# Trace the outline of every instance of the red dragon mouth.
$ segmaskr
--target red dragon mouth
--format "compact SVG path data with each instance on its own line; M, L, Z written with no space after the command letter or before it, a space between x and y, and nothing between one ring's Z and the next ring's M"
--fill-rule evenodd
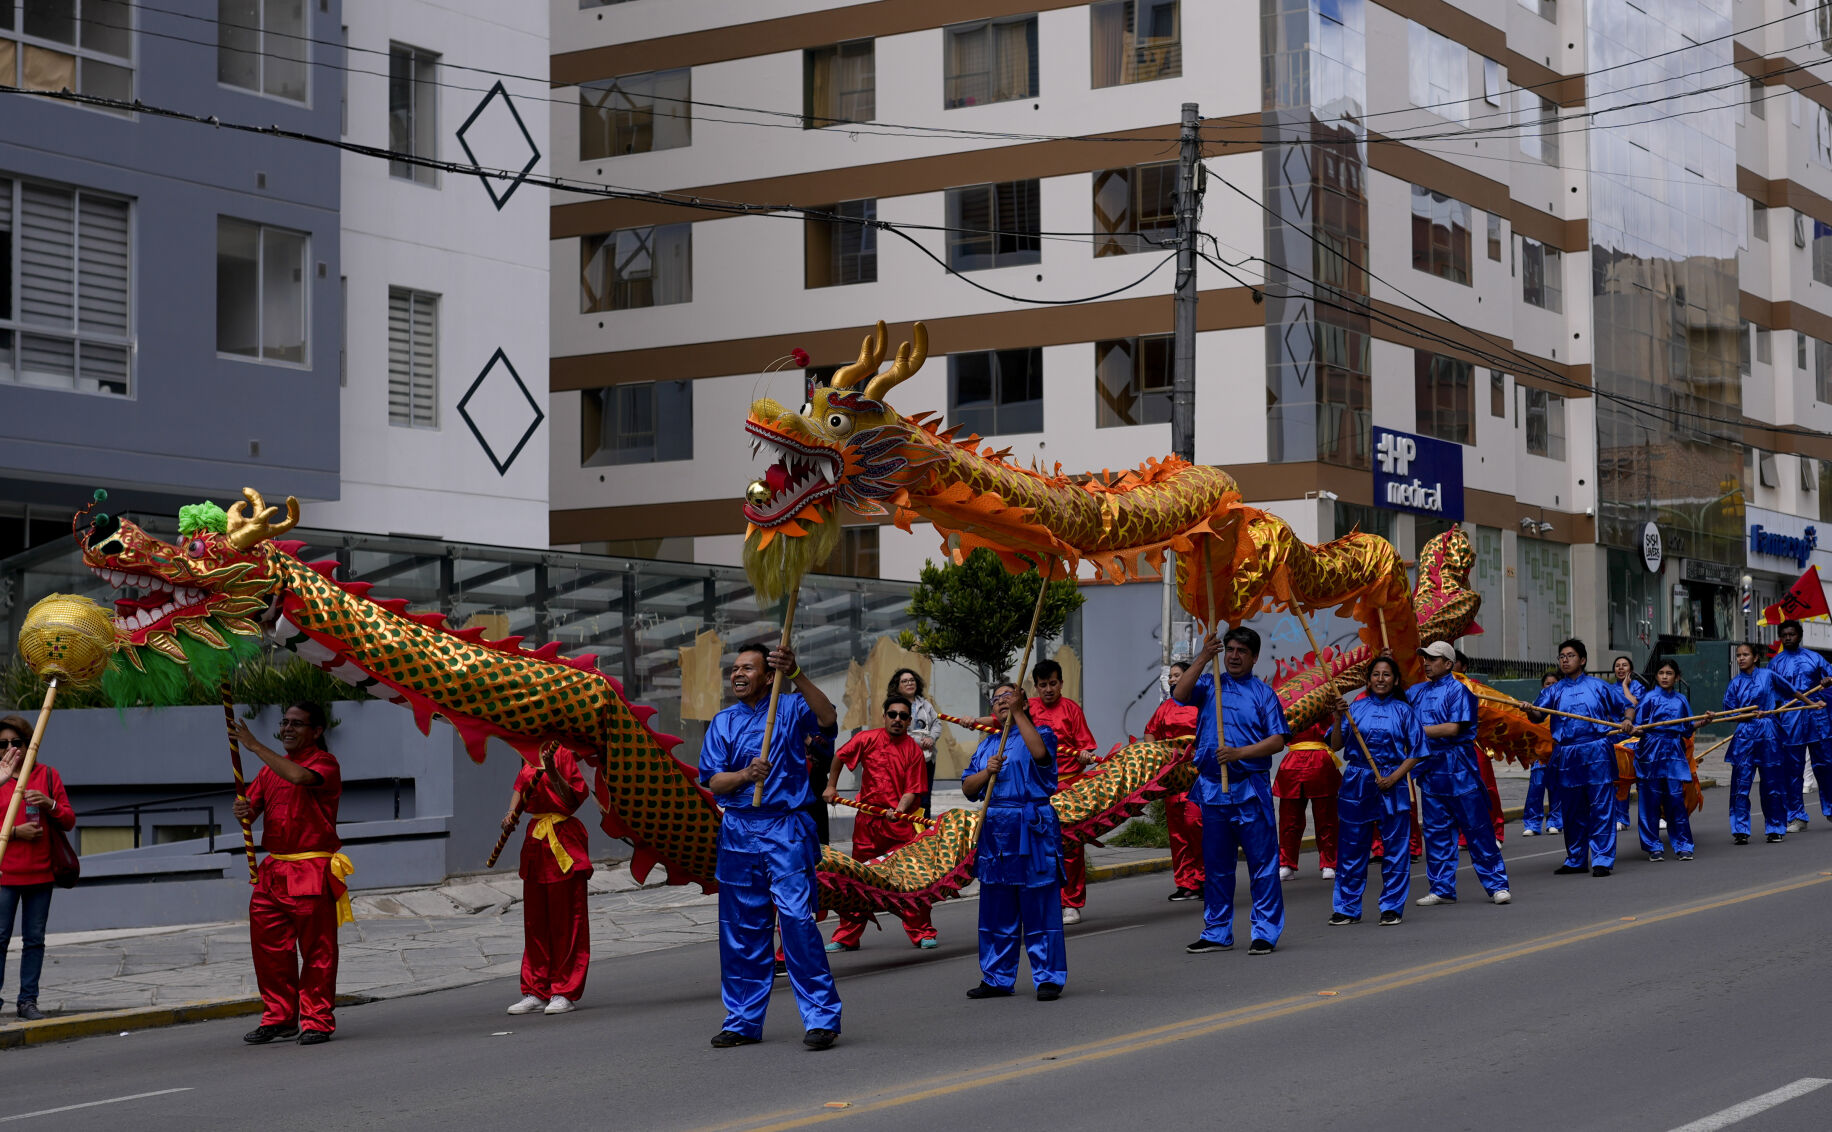
M129 573L101 566L90 566L93 573L116 588L129 587L145 591L141 596L127 596L116 599L115 628L124 636L160 628L168 619L187 614L198 616L207 612L207 595L202 591L186 587L173 587L170 583L153 577Z
M805 444L748 421L745 430L751 435L753 456L765 448L780 458L767 469L762 481L771 494L763 503L747 501L744 510L747 520L759 526L772 526L787 522L809 505L825 502L839 494L843 468L842 458L830 448L814 444Z

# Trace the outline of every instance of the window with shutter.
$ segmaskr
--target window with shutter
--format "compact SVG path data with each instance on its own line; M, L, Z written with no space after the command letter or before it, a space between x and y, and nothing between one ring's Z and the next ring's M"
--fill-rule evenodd
M128 394L131 344L130 204L126 201L62 187L0 179L0 380L43 387L116 395Z
M438 424L437 407L437 295L392 286L389 290L389 419L391 425L420 428L436 428Z

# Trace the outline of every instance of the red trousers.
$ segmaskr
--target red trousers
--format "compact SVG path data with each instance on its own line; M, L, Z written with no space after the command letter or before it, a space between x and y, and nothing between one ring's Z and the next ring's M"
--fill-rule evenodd
M1189 800L1186 792L1165 797L1165 806L1168 832L1173 864L1175 887L1182 889L1202 890L1205 874L1202 852L1202 818L1200 805Z
M337 896L329 894L310 896L276 896L257 886L252 895L249 914L253 966L263 1002L262 1025L299 1023L303 1028L334 1032L334 1004L338 957L337 934Z
M1087 884L1086 877L1085 844L1068 845L1064 843L1061 853L1061 863L1064 880L1061 887L1060 902L1063 908L1081 908L1085 906Z
M523 994L548 999L559 995L576 1002L583 996L590 959L590 931L587 910L587 876L575 873L556 883L524 882L524 922L525 946L520 985Z
M1479 757L1479 765L1488 796L1491 820L1493 824L1498 846L1504 842L1506 822L1493 767L1493 761L1484 754ZM1463 840L1460 834L1459 843Z
M854 859L868 861L908 843L910 838L885 838L868 836L870 832L878 823L865 824L856 822L853 849ZM832 941L848 948L858 948L862 939L867 919L863 917L853 917L841 914L839 924L832 937ZM922 940L937 938L929 909L924 909L920 915L902 917L904 929L912 945L919 944Z
M1338 821L1337 800L1334 796L1319 796L1309 798L1291 797L1279 799L1279 863L1281 867L1296 869L1305 825L1305 805L1307 801L1312 806L1320 868L1335 868L1336 862Z

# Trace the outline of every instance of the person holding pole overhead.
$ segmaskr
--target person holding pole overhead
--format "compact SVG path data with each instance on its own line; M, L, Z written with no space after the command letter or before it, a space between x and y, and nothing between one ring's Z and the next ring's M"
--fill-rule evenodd
M1291 733L1275 691L1252 673L1261 647L1257 631L1237 626L1218 638L1212 629L1171 692L1174 701L1199 708L1193 759L1199 773L1188 794L1202 806L1204 862L1204 928L1199 938L1184 949L1193 955L1232 949L1236 861L1241 850L1246 854L1252 903L1250 956L1273 953L1283 929L1284 912L1270 776L1272 756L1290 741ZM1218 681L1208 670L1219 653L1225 670Z
M1506 868L1496 841L1481 769L1487 760L1475 744L1477 706L1474 697L1453 672L1456 649L1442 640L1419 649L1427 681L1411 689L1408 698L1419 717L1431 758L1430 768L1418 775L1429 892L1416 902L1424 907L1457 901L1458 833L1462 836L1478 879L1494 904L1511 902Z
M1545 713L1527 712L1536 722L1549 713L1560 787L1566 860L1553 871L1559 876L1590 872L1593 877L1609 877L1616 859L1615 786L1618 774L1613 739L1625 726L1633 708L1619 686L1586 674L1587 650L1582 640L1573 638L1560 643L1557 656L1560 680L1543 689L1533 706L1550 710Z
M1729 819L1734 844L1747 845L1751 831L1750 792L1755 775L1760 771L1760 801L1767 843L1780 843L1786 835L1787 801L1783 785L1785 763L1778 726L1773 716L1766 716L1738 723L1725 759L1732 767L1729 807ZM1738 644L1734 651L1738 672L1724 693L1723 711L1732 712L1753 709L1768 713L1790 700L1790 692L1770 670L1759 666L1760 651L1757 645L1747 642Z
M1351 703L1336 694L1335 708L1340 721L1331 736L1331 747L1344 753L1343 779L1338 802L1338 859L1330 926L1359 924L1375 829L1389 848L1381 863L1380 926L1400 925L1409 888L1410 860L1401 849L1410 840L1411 804L1406 784L1409 773L1428 758L1425 732L1419 717L1402 693L1400 667L1392 657L1383 655L1370 662L1367 691Z
M1686 751L1686 739L1696 728L1693 722L1669 722L1689 719L1693 714L1687 697L1675 689L1680 675L1676 660L1663 659L1656 668L1656 688L1643 691L1635 707L1636 767L1640 841L1651 862L1664 861L1660 822L1665 821L1676 858L1682 861L1692 861L1695 847L1683 795L1685 785L1691 781L1691 766Z

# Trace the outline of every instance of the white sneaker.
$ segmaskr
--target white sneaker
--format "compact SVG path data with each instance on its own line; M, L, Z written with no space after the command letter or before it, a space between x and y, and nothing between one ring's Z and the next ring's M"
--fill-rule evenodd
M1428 907L1448 903L1455 902L1446 899L1434 893L1429 893L1414 902L1419 906L1424 906Z
M1619 831L1626 831L1629 827L1626 822L1616 822L1616 829Z
M546 1004L546 1000L532 995L527 995L514 1004L507 1008L507 1013L511 1015L523 1015L532 1013L543 1008Z
M1668 823L1665 819L1661 819L1659 822L1658 828L1665 831L1668 827Z
M1521 836L1532 837L1540 836L1540 831L1531 829L1523 829Z
M1297 870L1293 868L1281 866L1278 873L1280 881L1286 881L1294 879L1297 875Z
M1079 924L1082 918L1081 910L1077 908L1067 907L1062 908L1062 921L1065 926L1070 925Z
M546 1004L543 1014L554 1015L570 1012L575 1009L575 1003L563 996L556 995Z
M1807 821L1797 819L1788 822L1786 826L1787 833L1797 833L1803 831L1808 825Z
M1545 832L1548 834L1558 834L1562 832L1560 827L1554 826L1547 826Z
M1500 905L1505 905L1511 903L1511 895L1508 890L1504 889L1495 892L1491 895L1490 899L1493 904Z
M1336 878L1336 869L1326 867L1321 869L1320 874L1321 879L1328 880L1332 880Z

